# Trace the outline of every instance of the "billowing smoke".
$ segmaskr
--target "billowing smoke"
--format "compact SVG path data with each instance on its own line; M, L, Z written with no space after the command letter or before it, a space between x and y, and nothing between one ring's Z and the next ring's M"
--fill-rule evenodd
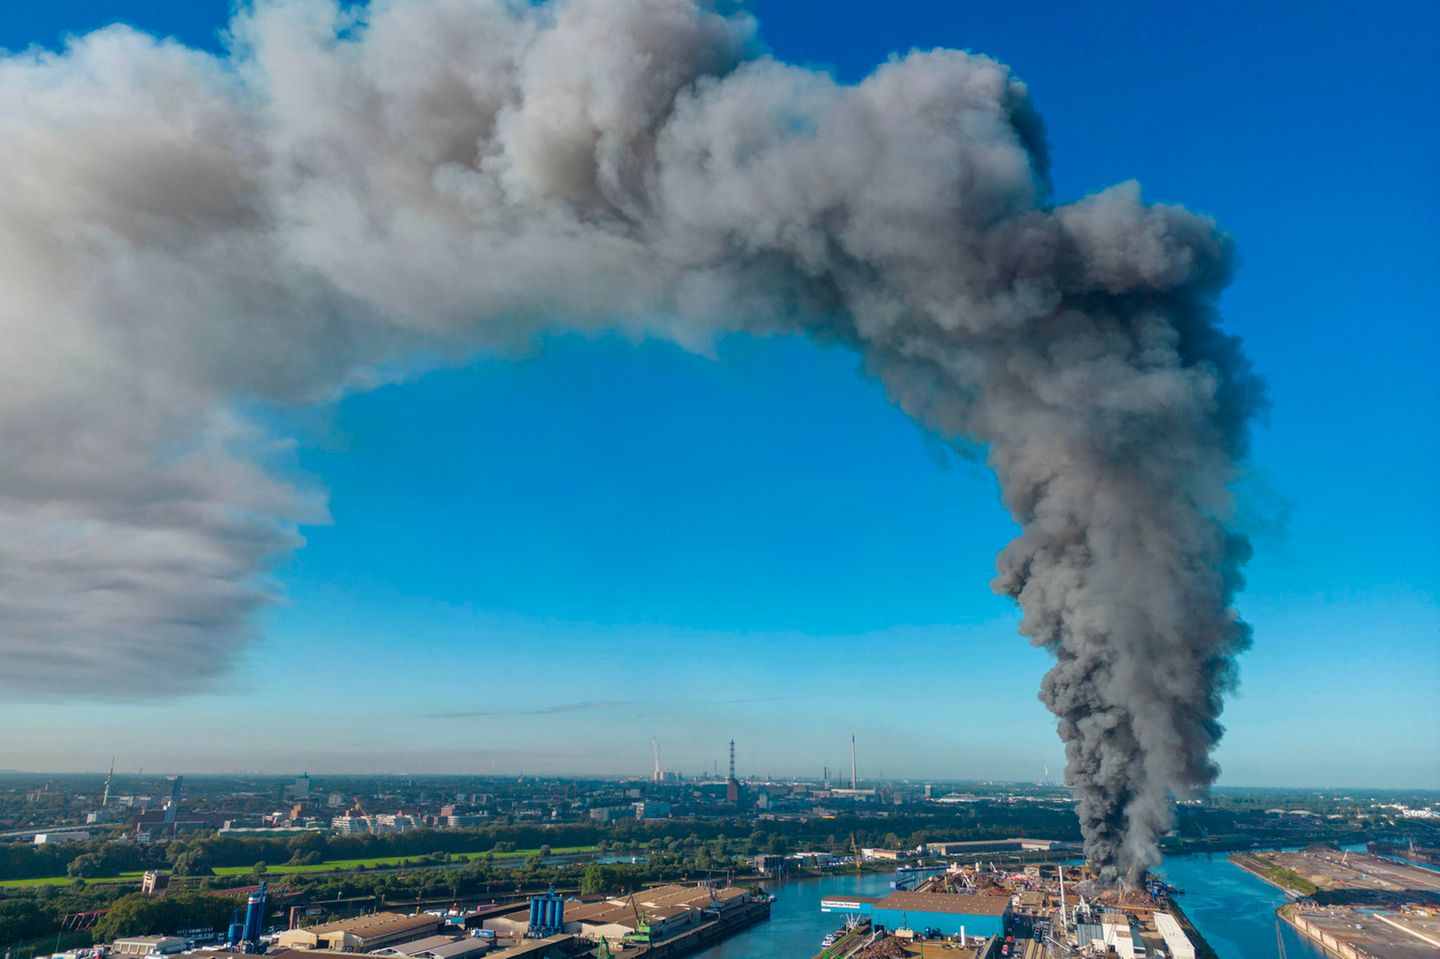
M1231 607L1247 545L1233 533L1231 493L1260 391L1234 339L1218 328L1214 303L1229 274L1229 243L1210 220L1177 207L1145 205L1132 183L1062 206L1050 201L1043 129L1023 85L999 62L943 49L892 59L856 86L764 56L750 19L684 0L393 0L345 10L326 0L274 0L239 13L220 57L117 27L74 39L63 52L15 52L0 63L0 680L14 693L38 696L165 685L223 673L273 592L265 570L299 544L298 527L325 520L324 493L274 468L280 446L246 411L323 401L446 359L521 346L545 330L616 328L699 346L728 331L807 334L852 345L904 410L938 434L983 443L1022 535L1002 552L995 587L1021 603L1024 634L1057 656L1040 695L1058 717L1091 857L1120 880L1156 861L1155 837L1171 823L1170 799L1209 785L1222 696L1248 632ZM111 682L140 671L147 683Z

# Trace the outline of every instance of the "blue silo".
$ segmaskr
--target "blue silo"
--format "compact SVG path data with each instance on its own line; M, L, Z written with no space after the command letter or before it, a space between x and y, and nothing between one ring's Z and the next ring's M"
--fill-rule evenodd
M564 924L564 899L552 887L546 894L534 896L530 900L529 927L526 934L528 938L543 938L562 933Z
M260 936L262 932L267 885L263 881L257 890L248 896L243 933L244 951L252 953L260 952Z

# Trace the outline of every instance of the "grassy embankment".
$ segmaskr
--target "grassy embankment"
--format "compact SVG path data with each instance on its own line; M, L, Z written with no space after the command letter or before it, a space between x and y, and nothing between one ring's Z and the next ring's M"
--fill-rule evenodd
M267 877L295 874L358 871L368 869L404 866L409 863L417 868L434 868L448 863L425 862L422 856L409 855L358 859L342 859L302 865L288 864L268 865L265 873ZM451 853L448 864L461 860L472 861L492 856L496 861L520 859L541 853L539 849L527 849L507 852L485 852ZM75 877L67 876L48 877L0 881L0 888L17 888L56 885L67 885L75 882ZM116 876L85 879L88 884L121 883L139 883L143 877L143 871L124 872ZM213 875L222 877L233 876L238 877L252 875L252 866L215 867ZM596 846L551 847L551 855L566 855L595 852Z
M67 875L57 876L6 880L0 881L0 888L20 888L46 886L68 885L75 882L77 878ZM88 884L140 883L143 877L143 872L139 871L121 873L116 876L89 878L84 881Z
M1313 895L1320 890L1317 885L1294 871L1251 854L1237 854L1230 857L1232 863L1281 888L1302 896Z

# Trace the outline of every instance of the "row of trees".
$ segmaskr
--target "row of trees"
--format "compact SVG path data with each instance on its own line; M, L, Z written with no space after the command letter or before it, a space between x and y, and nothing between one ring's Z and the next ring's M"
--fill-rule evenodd
M800 848L839 848L853 831L861 844L914 845L925 841L993 838L1018 834L1067 839L1079 838L1078 821L1070 810L1042 806L978 803L961 810L909 812L882 820L848 816L832 820L766 822L762 827L748 820L623 820L605 825L585 823L556 825L502 824L467 830L422 830L380 835L332 836L317 831L289 837L239 837L214 834L146 845L128 842L96 842L63 846L0 845L0 880L68 874L79 877L109 876L149 868L168 868L180 875L207 875L215 867L248 866L260 860L270 863L315 863L329 860L502 851L542 846L641 845L688 836L704 841L751 839L747 852L781 853Z
M92 931L96 942L108 942L124 936L158 934L171 934L188 929L210 929L222 931L227 928L239 904L235 898L200 892L172 892L162 896L149 896L139 893L131 893L116 900Z

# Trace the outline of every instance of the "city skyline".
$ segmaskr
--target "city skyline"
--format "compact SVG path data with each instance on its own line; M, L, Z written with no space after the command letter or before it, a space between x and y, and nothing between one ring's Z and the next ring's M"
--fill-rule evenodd
M1065 760L1052 717L1034 695L1051 658L1016 633L1019 611L989 590L997 551L1016 534L981 454L937 439L898 411L852 353L792 338L727 337L689 349L623 334L550 334L518 360L466 356L313 406L258 403L246 412L279 439L267 454L278 473L326 505L298 526L305 543L265 572L275 599L233 649L230 669L198 680L163 659L104 688L0 697L0 728L26 730L0 743L0 768L102 771L108 759L169 772L645 773L653 737L676 768L707 766L736 738L745 770L813 776L847 762L850 733L859 736L862 777L1033 780L1045 766L1059 782ZM1129 4L1082 16L1047 6L1057 28L1037 34L1023 14L901 5L880 24L859 11L807 3L755 3L762 39L779 60L828 66L842 82L856 82L893 52L946 45L992 55L1014 68L1045 116L1060 201L1135 177L1151 202L1179 202L1216 218L1238 244L1240 268L1220 307L1268 384L1270 409L1240 483L1241 526L1256 544L1237 605L1256 633L1222 717L1219 785L1440 788L1440 507L1430 490L1440 470L1440 408L1428 368L1439 347L1435 169L1440 133L1427 124L1424 43L1438 14L1394 3L1383 17L1345 6L1317 18L1280 4L1243 32ZM215 51L229 4L56 3L0 21L0 47L15 52L119 20ZM1391 56L1335 84L1355 37Z

